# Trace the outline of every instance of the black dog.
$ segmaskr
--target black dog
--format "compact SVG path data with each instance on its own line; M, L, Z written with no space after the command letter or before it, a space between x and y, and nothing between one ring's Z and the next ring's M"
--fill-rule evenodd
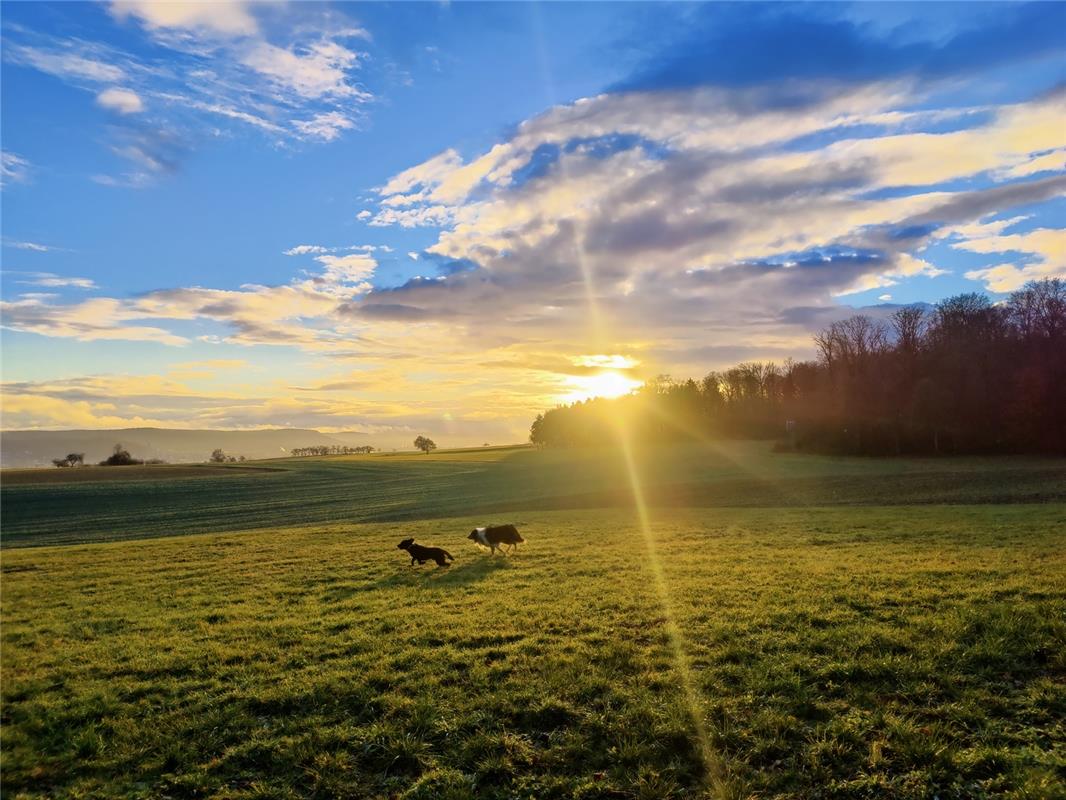
M491 548L490 552L494 554L497 548L504 552L505 545L515 549L518 544L525 541L513 524L479 527L471 531L468 538L479 545Z
M447 551L442 548L436 547L427 547L415 543L413 538L408 538L399 543L398 548L405 550L411 555L411 567L417 561L420 565L423 564L428 560L433 560L440 566L448 566L448 560L455 560Z

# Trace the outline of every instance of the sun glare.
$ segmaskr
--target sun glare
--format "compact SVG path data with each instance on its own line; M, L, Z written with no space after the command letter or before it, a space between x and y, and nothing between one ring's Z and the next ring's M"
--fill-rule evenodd
M568 380L571 391L562 398L564 402L577 402L597 397L612 398L627 394L642 386L641 382L616 371L606 370L591 375L571 376Z

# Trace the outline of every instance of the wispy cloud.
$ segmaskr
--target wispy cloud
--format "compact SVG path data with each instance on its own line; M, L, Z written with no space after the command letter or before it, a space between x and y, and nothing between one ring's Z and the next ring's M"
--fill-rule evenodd
M62 276L46 272L37 272L35 273L26 273L27 279L16 281L19 283L51 288L64 288L93 289L97 288L95 282L89 278Z
M328 142L340 137L343 131L356 128L355 120L338 111L331 111L317 114L309 120L294 120L293 124L300 133L309 138Z
M3 246L23 250L35 252L48 252L59 249L51 246L39 243L26 241L20 241L4 239Z
M39 70L94 94L97 104L123 118L146 118L134 127L115 124L117 140L143 137L149 131L185 141L186 150L225 121L267 135L273 144L334 141L357 128L364 113L361 107L375 99L373 94L356 76L369 56L365 49L370 39L368 32L317 6L303 5L267 7L251 3L178 3L134 0L110 3L109 9L117 24L140 29L158 45L170 51L166 60L152 61L102 43L34 31L16 24L5 27L4 58L9 64ZM143 162L130 172L97 176L98 183L142 187L166 172L157 159L144 160L145 148L119 141L111 147L121 157ZM4 164L8 181L20 174L17 161ZM268 12L272 23L262 26L257 17Z
M42 47L10 43L5 46L4 59L10 63L29 67L63 79L94 83L119 83L130 77L122 66L105 60L111 55L107 50L76 39L64 40L55 40L52 47Z
M14 153L4 150L0 155L0 187L9 183L24 183L29 179L30 165L28 160Z

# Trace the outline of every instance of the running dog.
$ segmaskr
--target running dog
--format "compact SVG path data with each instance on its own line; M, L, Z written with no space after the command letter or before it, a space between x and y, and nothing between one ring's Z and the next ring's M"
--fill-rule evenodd
M438 547L429 547L421 545L415 543L413 538L408 538L399 543L398 548L407 551L411 556L411 567L417 561L420 566L429 560L436 561L437 565L445 567L449 566L448 561L454 561L452 555L442 548Z
M517 545L525 541L513 524L479 527L472 530L468 538L477 544L489 548L493 555L497 549L504 553L506 546L516 550Z

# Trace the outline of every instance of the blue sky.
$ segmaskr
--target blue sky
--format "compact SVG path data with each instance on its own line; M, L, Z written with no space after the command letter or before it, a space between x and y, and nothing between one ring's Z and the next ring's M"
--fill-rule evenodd
M453 444L521 439L533 413L562 399L595 391L603 363L622 364L625 376L694 375L738 361L808 356L812 330L859 307L875 315L898 303L931 302L961 291L985 291L999 298L1028 280L1065 275L1066 8L1065 4L479 4L157 3L3 3L3 427L298 426L372 431L384 440L424 431Z

